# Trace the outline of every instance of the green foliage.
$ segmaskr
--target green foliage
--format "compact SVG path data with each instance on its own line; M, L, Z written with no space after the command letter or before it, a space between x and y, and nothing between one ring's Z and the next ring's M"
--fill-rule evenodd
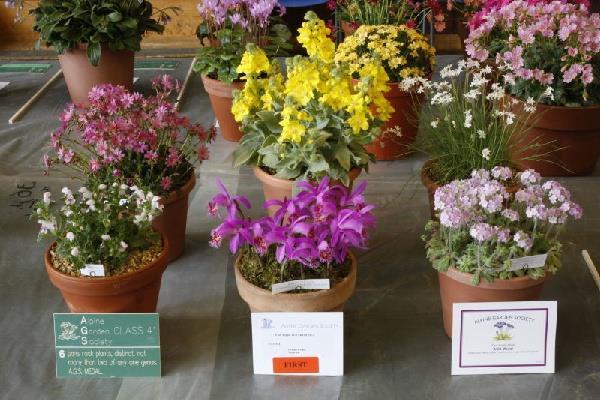
M31 14L35 17L34 30L40 33L39 47L41 42L45 42L47 46L53 46L60 55L82 44L87 46L88 57L94 66L99 65L103 44L113 51L124 50L139 51L142 38L146 32L163 32L165 23L170 19L168 12L179 13L179 8L171 7L153 12L153 7L150 1L128 0L119 1L115 0L102 1L94 0L41 0L36 8L32 9ZM153 17L158 13L158 20Z
M200 47L197 52L197 61L194 67L194 71L202 75L208 75L222 82L231 83L239 79L237 69L241 62L245 49L244 43L254 43L259 40L262 48L270 57L285 56L293 47L290 42L291 34L286 25L275 23L270 26L268 34L257 39L247 37L247 32L242 28L238 26L225 27L212 33L201 24L198 29L197 35L204 43L208 42L213 44Z

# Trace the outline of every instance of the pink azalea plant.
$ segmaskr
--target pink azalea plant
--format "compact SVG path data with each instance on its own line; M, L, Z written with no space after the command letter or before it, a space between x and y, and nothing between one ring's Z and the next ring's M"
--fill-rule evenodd
M500 68L505 70L504 78L512 87L512 93L521 99L538 98L550 88L554 95L547 97L545 103L559 105L583 105L600 103L600 84L597 77L600 72L600 14L591 14L588 10L586 1L569 2L565 1L531 0L493 0L487 2L482 11L475 15L470 23L471 31L466 43L466 50L469 56L480 61L492 58Z
M194 164L208 159L209 153L207 145L215 137L214 129L206 130L199 124L192 124L187 117L180 115L169 98L172 93L179 90L179 83L167 75L153 79L153 86L156 92L155 96L145 97L141 93L127 91L124 87L106 84L97 86L89 93L90 105L70 104L60 116L61 126L51 134L51 145L54 155L45 155L43 160L46 171L58 164L73 168L87 178L99 182L111 182L116 179L130 185L136 185L159 194L165 194L180 188L189 180L194 170Z
M244 208L250 208L250 203L244 196L231 196L220 180L216 181L222 191L208 204L208 215L221 217L222 223L212 231L210 243L211 247L220 247L225 239L229 239L229 248L232 253L241 252L241 256L259 265L258 276L274 264L277 271L281 271L280 281L293 270L310 271L320 270L327 276L334 270L348 261L350 248L366 248L368 236L367 232L374 224L374 218L371 212L374 206L366 203L363 194L367 182L362 183L352 193L342 185L329 186L329 180L326 176L320 183L299 182L298 186L301 190L293 199L281 201L275 199L264 203L265 208L275 205L280 207L274 215L252 220L244 214Z
M435 208L440 221L430 221L426 229L427 256L436 270L445 271L450 267L473 274L473 283L477 285L482 277L491 282L496 278L504 279L527 275L535 279L543 277L546 272L555 273L560 265L560 256L562 249L559 236L569 218L580 219L582 215L582 208L571 200L571 193L557 181L542 182L540 175L533 170L527 170L514 177L510 167L497 167L491 170L475 170L469 179L454 181L438 189L435 194ZM513 270L511 261L521 257L548 254L544 267ZM508 191L505 186L516 178L518 182L518 191Z

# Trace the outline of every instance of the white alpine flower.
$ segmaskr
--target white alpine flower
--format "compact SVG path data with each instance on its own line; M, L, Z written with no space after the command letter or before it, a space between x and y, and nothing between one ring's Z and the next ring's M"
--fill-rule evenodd
M490 160L491 152L489 148L486 148L482 150L482 157L486 160Z
M67 232L66 235L66 239L70 241L73 241L75 238L75 236L73 232Z
M110 235L106 234L102 235L101 234L101 238L103 241L107 241L111 239Z
M77 247L73 247L70 252L70 253L73 257L77 257L79 254L79 249Z
M472 114L470 109L469 109L464 112L465 117L464 122L464 127L467 128L471 128L472 126Z

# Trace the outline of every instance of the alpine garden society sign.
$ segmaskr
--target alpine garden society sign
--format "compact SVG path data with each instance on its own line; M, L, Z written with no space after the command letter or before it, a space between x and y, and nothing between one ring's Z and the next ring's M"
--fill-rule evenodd
M99 378L122 377L161 377L159 318L157 314L62 314L56 313L54 317L54 324L56 359L56 373L59 378Z

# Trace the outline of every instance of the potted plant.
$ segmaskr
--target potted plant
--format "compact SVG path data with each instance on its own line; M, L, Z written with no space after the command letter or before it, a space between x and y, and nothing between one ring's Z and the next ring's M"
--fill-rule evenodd
M452 181L435 192L435 208L439 215L439 221L429 221L423 238L426 243L427 257L438 272L443 311L444 329L450 338L452 333L452 313L453 303L485 301L531 301L539 299L543 283L548 275L556 273L559 267L562 248L559 236L569 218L580 219L582 212L580 206L572 201L570 192L556 181L541 182L540 174L530 169L516 175L521 188L515 193L508 193L504 184L514 176L508 167L495 167L492 171L480 170L474 171L469 179Z
M261 2L258 7L254 0L234 0L230 1L219 0L215 1L203 1L197 6L202 20L197 31L203 46L198 50L197 61L193 69L201 75L204 87L208 94L222 135L226 140L236 142L240 140L242 134L231 113L233 90L244 88L244 82L237 72L246 44L253 43L262 47L271 56L285 55L292 46L288 43L291 33L273 14L278 10L280 15L286 11L276 0Z
M528 125L528 136L541 138L547 145L544 152L549 154L545 158L537 161L523 160L519 164L537 169L545 176L584 175L592 172L600 154L600 14L590 14L585 4L575 4L559 1L532 2L517 0L486 8L473 24L474 28L466 42L469 55L480 60L492 59L502 72L503 78L510 86L510 94L518 99L535 98L549 86L553 95L544 97L537 108L537 117Z
M444 10L439 2L435 0L429 0L425 1L419 0L412 1L402 0L380 0L376 1L368 0L332 0L328 2L332 10L337 10L340 17L340 24L345 35L349 36L359 27L363 25L406 25L411 28L415 28L423 24L424 20L429 21L437 32L443 31L446 26Z
M381 128L383 134L371 144L367 146L367 150L375 155L377 160L392 160L400 158L409 154L409 147L414 141L417 135L421 96L413 92L401 91L398 85L404 79L410 77L430 77L435 63L435 49L428 44L428 39L415 30L403 25L361 25L353 34L347 37L337 50L335 60L339 63L347 63L354 78L358 78L361 66L375 59L380 60L390 78L389 89L385 96L392 106L394 110L390 118Z
M218 248L228 238L231 253L238 254L235 266L236 281L239 293L252 312L313 312L340 311L354 291L356 283L357 265L356 257L350 252L351 248L365 248L367 241L367 231L375 224L371 211L374 207L366 203L362 195L367 183L363 183L352 192L340 185L330 186L327 176L319 183L313 184L306 182L299 183L300 192L293 199L281 201L281 207L274 215L253 220L244 215L244 208L250 208L248 200L241 196L231 196L219 181L221 191L208 205L209 214L221 217L222 223L212 231L210 245ZM329 290L295 290L291 293L276 293L276 284L305 279L329 279ZM224 214L220 214L220 209L224 210Z
M506 98L506 88L498 82L491 83L492 68L488 65L483 66L473 59L444 67L440 72L443 81L434 82L421 78L407 78L399 86L405 90L414 90L427 96L424 108L421 131L414 145L415 149L427 155L429 159L422 168L421 179L428 191L432 218L433 216L433 196L437 188L452 181L468 178L473 170L488 169L499 166L517 169L515 161L522 153L529 153L528 158L537 157L541 145L537 140L529 138L525 135L526 125L535 109L536 101L530 97L523 106L526 112L517 114L512 111L513 103Z
M152 80L157 95L145 98L141 94L129 92L123 86L101 85L93 88L89 95L89 105L71 104L60 117L61 125L51 136L50 146L54 154L44 156L46 170L58 164L72 168L81 176L94 183L107 183L115 180L130 185L136 185L159 195L164 206L164 213L154 221L154 226L167 237L170 245L169 261L179 258L184 249L189 194L195 186L194 165L209 158L208 144L214 137L214 129L206 130L199 124L193 124L177 112L168 96L180 86L171 77L165 75Z
M45 192L43 200L35 204L36 211L33 215L41 226L39 239L51 238L54 242L45 253L46 270L52 283L60 290L71 312L111 313L116 312L155 312L163 273L168 263L168 239L152 229L151 222L160 212L162 207L157 196L137 188L114 182L110 184L95 184L89 187L81 187L75 194L67 187L62 189L63 197L60 205L51 199L51 193Z
M59 60L72 101L78 103L86 103L91 88L102 83L110 83L124 86L129 89L133 87L134 52L139 51L143 35L148 32L163 32L164 26L169 20L169 12L179 13L179 8L173 7L154 11L151 2L143 0L108 1L82 0L65 1L57 0L40 0L38 5L30 11L35 18L34 30L40 33L39 45L43 42L52 47L59 53Z
M352 83L352 75L348 67L334 63L335 46L328 36L330 31L314 12L309 12L299 32L298 40L308 52L308 57L297 56L287 60L287 73L284 79L277 60L269 61L264 51L253 45L248 46L238 70L247 80L243 90L235 93L232 111L235 119L240 122L245 134L234 153L234 163L235 167L245 164L253 166L257 177L262 181L267 200L291 198L295 181L304 180L318 181L325 176L348 186L358 175L362 169L367 170L370 157L363 146L373 141L379 134L378 126L389 117L392 110L383 92L388 91L386 70L378 63L371 61L358 70L359 81Z

